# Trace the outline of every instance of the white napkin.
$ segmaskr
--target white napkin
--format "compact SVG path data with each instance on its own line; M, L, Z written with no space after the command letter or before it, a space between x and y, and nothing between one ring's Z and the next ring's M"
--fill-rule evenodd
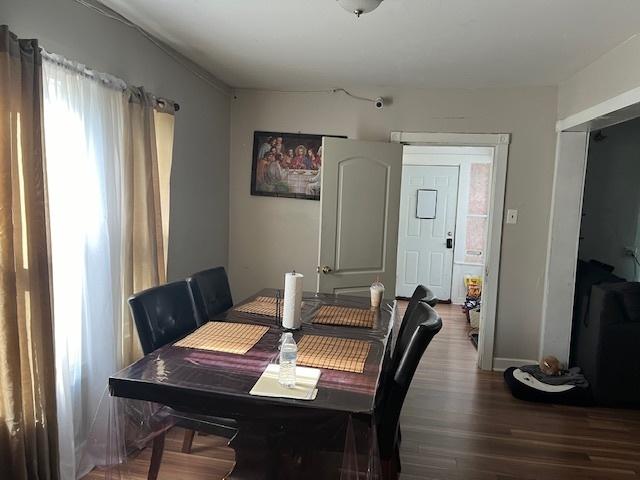
M314 400L317 394L317 390L316 386L322 370L316 368L300 367L296 366L296 385L292 388L288 388L281 385L278 381L280 365L276 364L269 364L250 392L251 395L271 397L290 398L304 400Z

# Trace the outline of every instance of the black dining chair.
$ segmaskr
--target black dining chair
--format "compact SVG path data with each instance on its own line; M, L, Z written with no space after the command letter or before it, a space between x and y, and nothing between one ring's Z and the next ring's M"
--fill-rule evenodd
M403 351L406 347L417 325L411 319L412 313L419 303L425 303L431 307L435 307L439 300L430 289L422 285L418 285L414 291L405 311L397 332L395 345L389 366L385 372L391 371L395 371L399 362ZM385 378L381 384L381 388L385 389ZM401 433L399 426L398 439L401 440Z
M379 452L382 464L384 478L388 480L396 478L400 468L399 447L398 440L400 413L415 372L423 354L433 338L442 329L442 320L433 308L419 301L407 320L412 334L403 342L396 346L399 359L394 369L389 371L382 394L382 400L376 409L376 416Z
M439 300L433 292L427 287L422 287L426 289L426 295L421 301L428 304L429 306L434 307L438 304Z
M199 325L203 324L215 317L218 314L230 309L233 305L232 298L227 275L224 267L217 267L193 274L186 280L190 288L194 303Z
M151 288L133 295L128 300L130 308L138 333L144 354L148 354L163 346L176 341L197 328L198 324L191 290L186 281L182 280ZM236 431L236 423L230 419L188 414L175 411L173 415L176 425L185 428L185 433L182 449L182 453L190 453L196 430L228 438L232 437ZM164 449L165 432L154 437L152 451L151 462L148 474L148 480L155 480L158 474Z
M396 341L393 353L391 370L395 370L401 354L411 337L416 326L411 319L413 312L419 303L425 303L434 308L438 300L430 289L422 285L418 285L414 291L405 311L396 336ZM397 354L398 350L401 353Z
M130 308L137 330L143 351L145 355L167 344L175 341L194 330L198 327L191 292L185 280L169 283L148 289L133 295L128 300Z
M377 393L377 399L374 413L376 424L378 447L384 480L395 480L401 468L399 455L400 415L406 395L409 389L415 372L423 354L433 338L442 329L442 320L435 310L424 302L416 301L414 307L406 320L409 327L404 331L412 333L405 335L406 340L396 347L398 362L391 368L385 369L382 379L383 383ZM323 445L317 448L325 453L335 452L343 443L338 442L330 446ZM321 463L328 464L332 461L330 457L325 457ZM420 291L415 296L420 298Z
M418 285L413 293L402 318L396 337L396 341L393 353L392 370L395 370L402 354L409 342L417 325L416 321L412 319L413 313L420 303L426 304L431 307L435 307L438 301L433 292L423 285Z
M391 371L395 371L399 358L397 351L399 344L407 342L407 338L411 336L412 328L407 329L407 325L410 323L408 319L410 318L417 305L426 298L429 292L427 287L419 284L415 289L406 308L401 321L394 332L395 342L391 354L390 361L386 361L383 366L383 370L379 390L384 390L386 379ZM403 342L400 342L399 338L403 338ZM379 393L378 398L383 397Z
M427 287L422 285L418 285L415 289L408 303L406 308L401 322L398 328L396 337L396 341L404 335L408 321L407 321L416 307L421 301L427 297L428 291Z

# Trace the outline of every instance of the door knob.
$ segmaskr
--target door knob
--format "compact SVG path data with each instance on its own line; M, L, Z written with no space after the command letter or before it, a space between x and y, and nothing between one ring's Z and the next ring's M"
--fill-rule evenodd
M322 267L322 273L327 274L331 272L332 270L332 268L326 265Z

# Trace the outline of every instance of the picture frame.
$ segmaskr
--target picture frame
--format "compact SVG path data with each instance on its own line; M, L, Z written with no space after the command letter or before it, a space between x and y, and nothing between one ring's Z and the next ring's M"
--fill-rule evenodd
M322 160L322 137L348 138L346 136L260 131L254 131L251 176L251 195L302 199L319 201L320 197L321 170Z

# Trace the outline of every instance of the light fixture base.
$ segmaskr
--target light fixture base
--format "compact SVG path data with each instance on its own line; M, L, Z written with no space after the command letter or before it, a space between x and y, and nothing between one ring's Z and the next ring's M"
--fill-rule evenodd
M382 0L337 0L337 3L345 10L356 15L357 18L364 14L369 13L377 8L382 2Z

